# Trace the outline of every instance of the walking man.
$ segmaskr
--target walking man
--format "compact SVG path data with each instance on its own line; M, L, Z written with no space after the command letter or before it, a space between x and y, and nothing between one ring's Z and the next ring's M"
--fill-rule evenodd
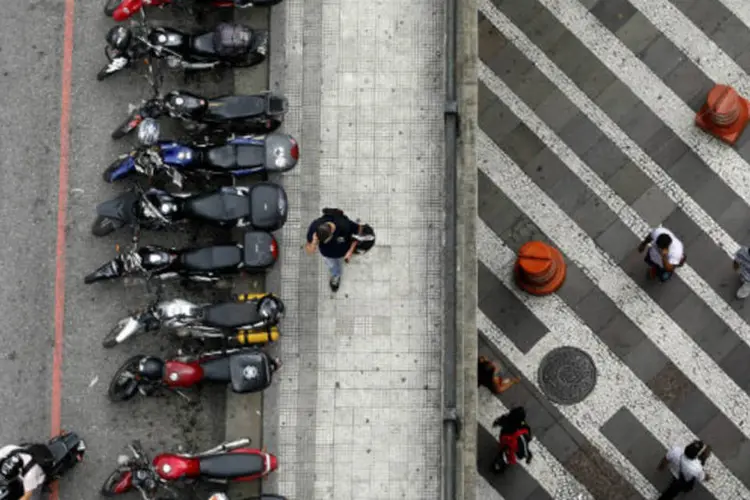
M750 296L750 248L746 247L741 247L736 253L734 257L733 266L738 273L742 284L737 291L736 298L741 300Z
M670 500L675 498L681 493L688 492L692 490L697 482L710 480L710 476L704 471L704 465L710 454L710 448L701 441L697 440L683 448L678 446L673 447L660 462L658 469L662 470L667 466L673 477L671 484L660 496L658 500Z
M669 230L661 226L652 230L640 244L638 248L638 252L643 252L648 246L648 250L644 260L649 266L649 276L651 279L658 277L661 282L669 280L673 275L675 269L684 265L686 258L682 242Z
M339 289L342 272L342 260L348 263L354 253L358 242L354 237L362 232L362 226L351 220L340 209L324 208L322 217L313 221L308 228L306 250L308 254L314 253L316 249L320 252L331 274L330 287L334 293Z

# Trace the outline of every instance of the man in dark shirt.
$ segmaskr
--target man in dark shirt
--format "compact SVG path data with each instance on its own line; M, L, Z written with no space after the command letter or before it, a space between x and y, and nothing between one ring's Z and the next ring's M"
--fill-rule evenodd
M352 237L363 230L359 224L351 220L340 209L323 209L323 216L313 221L308 228L306 250L308 254L313 254L317 248L323 257L331 273L330 286L335 293L339 289L342 270L342 259L348 263L356 248L357 240Z

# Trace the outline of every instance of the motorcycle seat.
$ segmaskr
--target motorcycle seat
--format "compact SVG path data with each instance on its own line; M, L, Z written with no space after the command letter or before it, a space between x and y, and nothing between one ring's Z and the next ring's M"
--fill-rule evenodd
M266 100L264 96L250 95L233 95L210 100L206 112L206 117L210 119L234 120L250 118L254 118L258 116L266 113Z
M234 452L200 457L199 462L199 469L201 475L213 478L221 478L232 479L259 474L265 471L265 461L262 455L252 453L242 452Z
M207 33L193 35L190 40L191 53L192 52L197 55L214 57L218 55L214 43L214 32L209 32Z
M239 144L226 144L226 145L210 148L207 152L206 158L209 165L215 168L227 170L235 170L246 169L263 166L266 160L265 145Z
M253 324L263 319L258 310L258 301L250 301L248 302L229 302L216 304L208 306L203 309L203 322L209 326L224 328L237 328Z
M235 354L230 357L231 381L231 386L234 393L245 393L256 392L264 389L271 383L271 372L267 356L259 351L253 351Z
M191 271L213 271L237 267L243 261L243 252L237 245L217 245L209 247L185 251L182 255L182 264Z
M251 201L248 197L239 194L220 191L193 196L185 200L183 207L185 213L194 217L210 221L225 222L231 222L241 218L251 215Z
M218 382L229 382L231 379L231 375L229 358L225 357L213 359L201 363L200 365L203 371L203 379L207 381Z

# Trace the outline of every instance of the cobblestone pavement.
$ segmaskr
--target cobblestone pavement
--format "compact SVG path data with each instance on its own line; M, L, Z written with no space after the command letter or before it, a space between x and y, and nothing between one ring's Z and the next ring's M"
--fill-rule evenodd
M264 394L264 444L279 456L280 469L263 489L297 499L386 499L433 500L439 496L440 434L440 392L442 299L441 254L444 215L443 198L443 59L444 17L442 1L430 0L361 2L356 0L286 0L272 12L272 39L271 88L285 93L290 103L284 129L300 141L300 164L282 179L289 196L290 217L280 237L282 242L277 291L288 306L277 351L285 363L273 390ZM327 269L319 255L306 256L303 247L307 226L326 207L341 207L351 218L372 224L377 234L376 248L345 267L341 288L335 295L329 290Z
M714 82L729 84L750 97L750 6L739 0L479 0L480 97L477 148L479 184L479 349L525 380L496 398L484 389L480 392L478 442L479 499L652 499L669 483L669 475L655 469L667 447L700 437L715 450L706 467L714 479L696 488L689 498L750 499L750 369L750 307L734 297L740 283L730 264L738 246L750 244L750 132L746 132L733 149L694 127L695 116ZM587 352L597 367L596 387L582 402L564 406L551 403L541 391L537 374L544 355L561 346L574 346ZM537 299L519 292L510 275L517 250L529 239L546 241L562 251L567 263L567 280L557 294ZM488 470L497 446L490 422L507 407L523 403L536 436L534 461L497 478ZM649 282L638 244L652 226L661 224L675 232L685 245L687 262L668 283Z

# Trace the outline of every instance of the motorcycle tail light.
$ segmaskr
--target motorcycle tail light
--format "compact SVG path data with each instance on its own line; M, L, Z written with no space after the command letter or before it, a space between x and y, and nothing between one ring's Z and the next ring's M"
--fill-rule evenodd
M278 248L278 244L275 238L273 238L271 244L271 248L270 248L274 261L278 260L278 255L279 253Z
M270 468L269 473L270 471L274 471L276 470L278 466L277 459L274 455L269 455L270 461Z
M293 144L293 145L290 152L291 155L294 160L298 160L299 156L299 149L298 145L296 141L292 140Z

